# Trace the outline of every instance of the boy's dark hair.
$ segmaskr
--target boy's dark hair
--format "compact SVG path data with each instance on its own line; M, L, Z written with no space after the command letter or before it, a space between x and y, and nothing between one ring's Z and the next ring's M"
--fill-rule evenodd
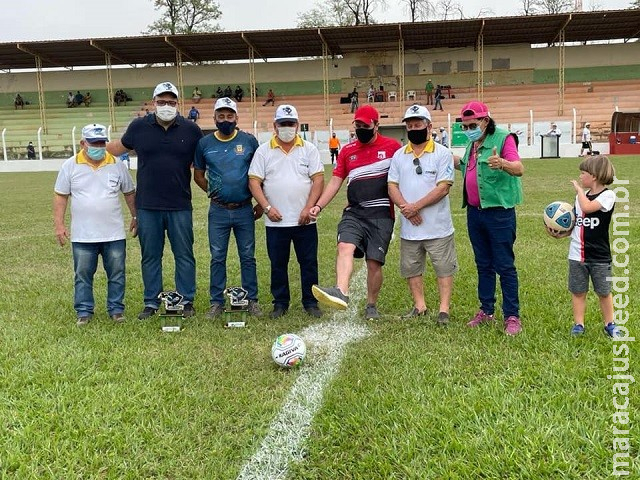
M615 174L615 170L610 160L604 155L596 155L585 158L579 165L579 170L586 172L594 176L599 183L603 185L609 185L613 183Z

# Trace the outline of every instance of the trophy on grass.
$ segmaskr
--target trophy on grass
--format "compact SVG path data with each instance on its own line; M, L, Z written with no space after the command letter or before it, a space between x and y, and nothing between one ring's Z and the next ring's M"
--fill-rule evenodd
M167 291L159 294L158 298L161 300L164 306L164 313L159 314L161 321L161 327L163 332L180 332L182 327L184 305L181 303L184 297L176 291Z
M225 327L229 328L234 327L245 327L249 301L247 298L248 294L247 290L241 287L230 287L225 289L224 294L229 297L230 303L230 307L224 309Z

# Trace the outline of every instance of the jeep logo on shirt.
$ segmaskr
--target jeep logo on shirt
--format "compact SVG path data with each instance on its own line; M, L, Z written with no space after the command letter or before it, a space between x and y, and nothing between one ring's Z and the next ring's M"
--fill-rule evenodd
M579 226L583 226L586 228L594 229L595 228L600 224L600 219L596 217L595 218L585 217L578 217L576 220L576 226L581 227Z

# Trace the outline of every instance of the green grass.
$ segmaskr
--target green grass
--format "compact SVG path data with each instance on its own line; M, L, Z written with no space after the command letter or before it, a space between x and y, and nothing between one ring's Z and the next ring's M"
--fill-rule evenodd
M203 317L208 304L207 203L203 193L194 186L194 221L198 284L196 304L198 314L180 334L161 334L157 317L144 323L133 319L143 304L137 240L128 241L126 304L129 321L114 325L106 316L104 272L96 276L96 317L86 328L76 328L72 304L73 280L70 248L60 248L54 241L50 207L55 173L0 174L3 228L0 234L2 331L0 350L0 478L37 479L232 479L256 450L300 371L278 370L270 360L270 346L276 335L320 322L305 315L299 303L299 276L291 260L292 307L282 320L251 320L248 328L227 330ZM433 320L400 321L398 317L412 306L408 288L399 275L398 242L391 245L379 307L385 318L369 325L374 334L348 348L339 373L326 390L324 404L313 422L304 460L290 466L289 479L476 479L605 478L611 473L612 433L612 358L611 342L602 334L597 300L590 294L585 338L571 339L568 334L573 319L566 284L568 240L552 240L542 230L541 211L552 200L573 201L570 179L577 178L577 159L526 160L525 202L518 210L517 266L519 270L524 331L519 337L507 338L498 326L469 330L463 325L477 309L475 269L460 203L460 183L451 192L460 270L455 280L450 327L438 329ZM631 225L630 328L637 333L638 258L640 178L638 157L615 158L618 176L629 181ZM320 283L334 283L335 229L344 200L344 190L322 214L320 225ZM260 300L266 312L270 311L269 272L262 221L257 234ZM229 284L239 284L239 268L234 244L229 247ZM428 306L437 306L435 281L431 269L425 279ZM165 288L172 287L173 262L168 252L165 263ZM638 377L638 345L631 344L631 373ZM635 459L634 478L639 478L637 433L630 453ZM638 394L631 386L631 412L637 412Z

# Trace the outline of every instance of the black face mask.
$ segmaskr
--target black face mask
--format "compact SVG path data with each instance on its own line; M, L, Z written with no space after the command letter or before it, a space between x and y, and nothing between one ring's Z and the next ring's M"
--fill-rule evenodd
M368 143L373 138L375 133L374 129L360 128L356 128L355 131L356 135L358 139L361 143Z
M235 130L237 123L238 122L234 122L225 121L221 122L216 122L216 126L220 132L224 135L229 135Z
M410 142L415 145L419 145L426 142L428 138L428 127L420 130L410 130L407 132L407 136Z

